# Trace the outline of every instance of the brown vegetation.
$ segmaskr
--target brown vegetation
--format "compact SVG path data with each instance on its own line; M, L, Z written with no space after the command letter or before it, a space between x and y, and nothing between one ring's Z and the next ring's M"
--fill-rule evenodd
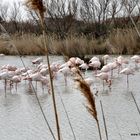
M80 6L77 1L73 1L68 3L64 0L60 1L54 1L56 0L46 3L46 11L44 20L45 26L45 31L47 35L47 44L50 54L70 56L82 56L93 54L103 54L107 53L112 54L133 54L135 53L140 54L140 40L134 29L134 26L131 21L129 15L131 14L134 21L140 31L140 9L137 7L140 3L138 0L129 1L120 0L122 1L114 0L113 1L107 0L102 1L98 0L95 2L92 0L87 0L89 1L82 0ZM0 22L5 28L12 38L9 42L8 40L4 41L0 39L0 53L11 54L16 54L16 52L7 50L7 47L2 46L11 46L11 44L15 44L19 51L23 55L44 55L45 53L43 46L43 42L41 38L42 34L39 19L39 15L32 10L26 9L27 13L27 20L24 21L22 12L20 10L22 5L19 1L18 3L14 3L10 10L12 14L8 15L8 7L5 2L0 5ZM5 34L0 28L0 35ZM125 10L127 5L128 10L129 11ZM38 8L33 6L33 9ZM44 11L45 9L41 9Z
M50 54L59 55L70 56L68 57L74 56L78 56L82 57L86 55L97 54L106 54L104 53L113 54L140 54L140 40L137 34L134 29L119 29L112 31L106 39L102 38L97 39L93 37L89 39L85 36L84 35L80 36L69 36L66 38L62 40L60 39L55 35L48 36L46 37L48 49ZM7 40L8 41L2 40L0 42L0 53L1 53L12 55L17 53L9 48L10 44L14 44L22 55L45 55L45 51L44 51L42 38L41 36L37 36L34 34L26 34L19 37L15 35L13 36L11 41Z

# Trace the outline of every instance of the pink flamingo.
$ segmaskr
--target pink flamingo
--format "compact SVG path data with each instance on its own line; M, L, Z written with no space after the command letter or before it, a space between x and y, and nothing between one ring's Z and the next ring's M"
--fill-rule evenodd
M110 62L112 63L108 63L107 66L109 66L111 73L111 79L113 76L113 70L117 68L118 66L119 65L115 62Z
M135 62L135 69L139 68L138 67L137 64L140 63L140 57L138 55L134 55L134 56L130 58Z
M93 61L99 61L99 58L97 57L92 57L89 62L91 63Z
M77 64L75 65L80 65L84 63L85 62L81 59L77 57L76 58L75 63Z
M7 80L11 80L11 79L14 75L14 73L15 72L6 70L1 73L0 74L0 79L4 80L4 84L5 94L5 98L6 96L6 90L7 84ZM11 83L10 85L10 90L11 88Z
M41 75L46 76L48 73L48 69L47 68L43 68L39 71Z
M79 66L80 69L85 71L84 74L86 73L89 67L88 64L84 63Z
M99 61L93 61L88 65L90 66L94 68L95 68L95 74L97 74L97 69L100 68L101 64L101 62Z
M106 73L110 71L110 66L108 65L104 65L101 70L101 72L106 72Z
M16 75L12 77L11 81L14 83L15 83L15 88L17 93L17 85L20 81L21 83L21 76L18 76Z
M39 57L32 61L33 64L41 64L39 63L43 62L43 58L41 57Z
M116 60L116 62L118 66L118 74L119 74L121 69L122 69L123 64L128 64L130 62L128 60L121 56L119 56Z
M112 83L111 80L110 78L109 80L109 75L107 73L103 72L100 73L95 76L99 78L102 80L103 80L103 91L104 89L104 82L105 80L108 85L110 89Z
M87 70L89 68L88 64L84 63L80 65L79 68L81 68L83 70Z
M127 88L129 88L129 75L134 75L134 70L129 68L125 68L119 72L121 73L119 74L125 74L127 77Z
M105 55L101 58L104 60L104 65L108 64L107 63L107 59L108 60L110 56L109 55Z
M50 87L49 82L47 78L48 77L42 76L41 77L40 81L42 85L42 89L44 93L44 86L47 86L49 95L50 93Z
M70 75L70 71L71 71L69 67L68 66L61 68L58 72L59 74L59 72L63 73L65 82L65 85L67 85L67 77L69 73Z

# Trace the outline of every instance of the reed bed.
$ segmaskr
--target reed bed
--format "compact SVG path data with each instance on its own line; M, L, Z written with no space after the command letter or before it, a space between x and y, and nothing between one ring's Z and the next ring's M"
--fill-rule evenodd
M92 36L89 40L86 36L83 35L79 36L74 36L70 35L64 39L63 40L59 39L59 37L55 35L47 35L46 37L46 41L48 48L49 54L58 55L62 55L71 57L74 56L82 56L94 54L107 54L105 53L112 54L133 54L135 53L140 54L140 40L135 30L133 29L118 29L113 31L105 38L100 38L96 39ZM20 36L18 35L14 35L12 36L12 40L9 42L8 40L4 41L0 39L0 53L4 53L6 54L13 55L15 54L14 50L9 52L6 48L6 46L10 44L15 44L22 55L45 55L45 51L44 50L42 36L31 34L24 34Z
M113 49L113 55L114 53L119 54L130 54L128 55L135 54L140 54L140 39L138 35L134 29L126 29L128 30L124 29L119 29L115 31L110 34L109 39L108 39L111 45L114 46Z

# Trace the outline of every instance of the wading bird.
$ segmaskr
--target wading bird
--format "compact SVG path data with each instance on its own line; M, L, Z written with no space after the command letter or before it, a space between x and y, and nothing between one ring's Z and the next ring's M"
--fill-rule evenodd
M94 77L96 77L100 78L103 82L103 91L104 89L104 81L107 83L109 88L110 88L112 83L111 80L110 78L109 80L109 76L108 73L102 72L98 74Z
M134 70L129 68L125 68L119 72L121 73L119 74L125 74L127 77L127 88L129 88L129 75L134 75Z

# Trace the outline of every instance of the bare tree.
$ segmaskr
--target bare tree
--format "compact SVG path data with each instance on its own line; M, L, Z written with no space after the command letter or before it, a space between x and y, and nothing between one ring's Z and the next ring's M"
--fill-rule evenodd
M106 21L108 17L109 13L109 5L111 0L86 0L88 1L82 0L81 9L80 7L81 19L83 19L88 25L89 23L90 28L95 31L95 36L97 36L97 37L104 34L106 31L105 27L107 27L106 25Z
M4 22L5 21L6 21L8 17L8 4L6 3L3 4L2 2L0 5L0 16Z
M124 9L126 9L125 6L127 6L128 12L131 14L136 8L138 4L139 0L122 0L122 4L124 5Z
M75 22L75 18L77 13L77 8L78 4L76 0L70 0L72 1L68 0L67 1L65 0L53 0L49 3L47 3L47 8L48 18L46 18L47 25L46 23L46 25L48 30L52 30L56 33L60 35L61 38L65 38L68 34L69 33L73 23Z
M22 14L20 8L21 10L21 3L19 2L14 2L10 10L10 14L11 12L10 17L10 21L13 26L12 28L14 33L15 31L19 32L19 28L21 28L17 25L20 25L18 23L22 21Z
M114 25L115 23L115 19L118 14L119 16L119 13L122 9L123 6L120 1L116 0L112 0L114 1L111 1L109 9L109 16L111 16L111 21L110 19L111 22L110 23Z
M80 9L81 18L86 22L88 23L91 22L96 22L96 16L95 9L96 5L94 0L86 0L88 1L82 0L81 3L82 3Z

